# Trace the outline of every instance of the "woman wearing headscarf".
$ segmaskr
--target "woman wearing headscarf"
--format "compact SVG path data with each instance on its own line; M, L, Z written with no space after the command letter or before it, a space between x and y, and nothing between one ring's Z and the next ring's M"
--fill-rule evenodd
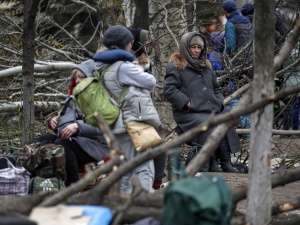
M221 113L224 109L223 101L224 97L222 91L217 82L215 72L211 69L211 65L207 57L207 44L205 39L200 33L194 32L189 32L182 36L179 47L179 51L172 54L166 69L166 73L164 83L164 95L168 101L172 104L173 115L177 125L177 130L184 132L208 120L213 112L217 114ZM230 153L234 153L240 150L240 144L238 136L233 128L231 129L221 142L219 147L220 155L221 167L224 172L239 172L232 166ZM202 169L202 171L220 171L214 154ZM213 129L209 129L208 131L200 134L191 141L202 146Z

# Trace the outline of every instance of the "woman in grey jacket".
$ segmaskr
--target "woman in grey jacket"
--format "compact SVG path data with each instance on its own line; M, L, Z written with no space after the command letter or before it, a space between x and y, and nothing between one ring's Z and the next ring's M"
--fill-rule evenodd
M78 165L83 165L92 162L97 162L102 160L109 154L109 149L101 130L98 128L85 123L82 119L78 119L75 123L70 124L61 130L61 135L48 133L40 136L33 141L35 142L52 143L64 146L65 152L66 164L67 180L66 185L77 182L79 180ZM75 66L72 71L72 76L70 88L70 95L67 99L64 107L61 113L48 119L48 127L57 133L57 127L59 122L59 118L74 108L74 99L71 97L73 88L82 80L88 77L94 76L95 64L94 60L88 60ZM82 115L81 109L75 106L79 115Z
M127 94L125 96L120 115L114 125L113 131L118 141L119 145L125 156L127 161L129 161L139 154L136 150L124 125L124 122L135 121L144 121L156 127L159 126L159 118L152 117L157 113L154 112L155 108L149 107L147 103L151 104L152 101L148 90L151 90L155 87L156 83L154 76L142 70L132 63L134 57L130 53L133 42L133 36L128 29L120 25L114 25L106 30L103 37L103 43L106 48L95 54L94 59L97 63L98 70L101 71L109 65L112 65L110 67L104 76L104 81L106 86L116 99L119 99L124 86L129 86ZM152 191L152 186L154 178L154 169L153 160L151 160L139 166L134 170L122 177L120 194L131 194L132 192L131 179L133 174L137 175L142 187L148 191Z
M211 65L206 58L207 52L206 53L207 46L205 38L200 33L194 32L190 32L183 35L180 42L179 53L173 53L167 66L164 84L164 96L172 105L173 114L179 130L185 132L194 127L208 120L213 112L217 114L221 113L224 109L223 102L224 98L222 91L217 82L215 72L211 69ZM230 159L230 154L240 150L240 144L238 136L233 128L231 129L220 144L220 155L221 167L224 172L238 172L238 170L232 167ZM203 145L212 130L211 128L209 131L202 133L195 138L192 142ZM220 171L216 162L214 155L210 161L210 171ZM208 167L208 162L206 168Z

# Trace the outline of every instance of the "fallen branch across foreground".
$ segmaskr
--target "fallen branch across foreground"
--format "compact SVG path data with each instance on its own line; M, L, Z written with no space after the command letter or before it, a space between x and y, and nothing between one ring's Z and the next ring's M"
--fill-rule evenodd
M236 107L229 112L221 115L212 115L212 118L208 121L196 127L166 143L160 145L152 149L152 151L146 151L136 157L129 162L123 163L117 170L112 173L93 188L81 194L77 194L82 188L86 178L73 185L67 189L58 193L55 195L48 198L40 204L27 204L31 197L35 199L36 195L27 196L18 200L19 204L23 203L27 210L19 211L17 206L14 210L14 212L24 214L24 212L30 212L33 207L40 206L49 206L61 203L70 204L81 204L104 205L105 199L109 199L117 196L108 196L104 197L112 186L121 179L122 176L139 165L162 154L168 150L175 148L183 143L187 142L200 133L205 131L211 127L215 127L216 125L229 122L229 124L219 125L221 130L216 129L215 134L219 133L220 134L230 127L230 123L237 117L256 110L274 101L283 96L288 95L294 92L300 91L300 84L298 86L278 92L276 95L267 97L256 103L248 104L248 107ZM140 216L142 217L135 219L143 219L146 215L150 216L152 211L147 209L149 206L151 209L151 204L162 204L163 199L162 190L160 190L153 193L142 194L135 199L123 215L123 218L122 222L127 220L130 213L134 214L138 210L133 207L141 207ZM284 177L276 174L272 176L272 183L274 187L298 180L300 180L300 169L294 171L286 171ZM246 197L246 188L238 191L234 190L233 195L233 202L236 203ZM103 172L104 174L104 169L102 167L98 170L90 172L87 177L91 176L92 177L89 181ZM118 164L117 161L121 160L116 153L116 163L113 159L110 164L105 165L105 169L109 170L111 166ZM194 164L195 168L201 168L201 161L196 161L201 154L200 152L192 163ZM115 140L113 136L111 137L109 132L105 134L111 139L107 142L112 146ZM12 203L2 206L2 211L9 215L7 208ZM157 215L158 211L157 210L161 210L160 207L152 207L153 209L153 215ZM196 170L194 169L189 171L189 167L187 170L191 176ZM245 98L244 104L250 102ZM214 149L211 143L212 147L208 146L207 149ZM150 199L156 199L155 203ZM10 198L11 203L14 198ZM144 203L143 198L147 199ZM135 203L137 202L141 203L138 205ZM142 201L145 207L142 207ZM105 130L102 126L101 128ZM294 174L290 176L289 174Z
M282 186L286 184L300 180L300 168L295 168L297 169L288 170L284 170L286 171L276 173L271 176L272 188L279 187L277 186ZM232 199L235 206L239 201L240 201L246 198L247 196L247 187L246 185L234 189L233 192L233 199Z

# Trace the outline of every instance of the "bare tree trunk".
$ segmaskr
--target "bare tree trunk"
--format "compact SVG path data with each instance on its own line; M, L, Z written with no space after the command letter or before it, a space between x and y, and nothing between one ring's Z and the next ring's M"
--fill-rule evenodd
M188 30L189 32L196 31L197 31L197 26L195 26L196 22L196 1L194 0L187 0L186 3L187 20Z
M268 224L271 220L271 179L270 175L271 143L273 112L273 103L261 109L256 111L251 115L252 121L250 144L250 163L248 199L246 221L250 224L255 225ZM274 82L273 78L274 70L274 49L275 45L274 36L275 17L274 13L275 3L273 0L260 0L255 3L254 34L254 79L252 87L252 98L253 102L257 102L267 95L271 95L274 91Z
M35 49L34 45L35 37L35 20L39 3L40 0L34 0L30 1L24 1L24 19L23 42L23 63L22 67L23 81L23 132L21 144L23 145L31 141L34 137L34 121L35 117L34 112L35 114L34 107L34 55Z
M163 97L163 82L166 68L166 64L169 60L172 53L179 50L179 46L178 44L181 37L187 30L186 17L185 12L185 8L180 1L171 0L161 1L153 0L149 0L149 21L151 21L150 28L151 39L152 43L153 49L152 48L153 57L151 57L151 61L154 65L152 72L156 78L157 82L156 91L155 89L154 97L156 109L157 109L161 119L162 123L162 129L167 131L171 129L175 126L170 103L166 101Z
M132 27L136 28L140 28L139 27L144 29L149 30L149 15L148 0L134 0L136 6L134 15L134 19L133 22Z

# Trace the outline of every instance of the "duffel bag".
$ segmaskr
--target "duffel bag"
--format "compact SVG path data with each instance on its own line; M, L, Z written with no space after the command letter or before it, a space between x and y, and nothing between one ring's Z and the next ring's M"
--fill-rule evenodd
M33 144L25 145L23 149L23 153L17 157L17 164L20 164L34 176L39 176L44 178L57 177L65 180L66 175L65 166L65 153L63 145L58 145L50 143L47 144L39 145Z
M37 176L30 179L29 189L28 193L32 194L40 192L49 192L49 195L57 193L57 192L66 188L63 180L59 178L55 177L48 178L44 178Z
M30 176L30 174L26 171L24 167L15 167L10 161L10 160L4 157L5 158L0 158L6 160L7 162L8 167L3 169L0 169L0 196L10 196L15 195L22 196L27 195L28 191L28 187Z

